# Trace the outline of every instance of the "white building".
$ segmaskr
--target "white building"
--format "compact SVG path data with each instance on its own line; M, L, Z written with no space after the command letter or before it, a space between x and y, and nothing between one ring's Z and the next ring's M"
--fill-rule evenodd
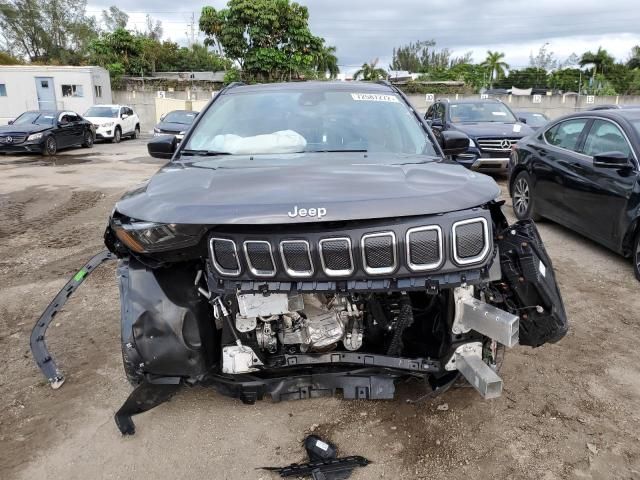
M70 110L82 114L91 106L97 103L104 104L112 104L112 97L110 79L107 70L100 67L90 66L81 67L69 66L52 66L22 65L8 66L0 65L0 124L5 124L25 111L32 110Z

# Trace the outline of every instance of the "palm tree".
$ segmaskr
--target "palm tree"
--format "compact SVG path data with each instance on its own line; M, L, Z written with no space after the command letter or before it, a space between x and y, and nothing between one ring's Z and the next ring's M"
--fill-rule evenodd
M378 58L377 58L369 63L364 63L360 69L355 72L353 76L353 80L358 80L361 76L364 81L376 81L380 79L387 79L388 74L385 70L381 68L377 68Z
M487 57L483 63L480 66L488 69L490 74L490 88L493 88L493 81L496 80L505 75L505 70L510 68L508 64L502 60L506 55L502 52L493 52L489 50L487 53Z
M594 53L590 51L585 52L580 59L579 64L582 68L586 65L593 65L594 69L593 76L595 76L598 72L603 73L606 68L614 65L615 61L614 57L609 54L606 50L599 46L598 51Z
M333 46L327 47L323 46L320 51L316 55L316 69L319 75L325 76L329 72L329 78L334 79L339 72L338 61L337 57L335 54L337 48Z

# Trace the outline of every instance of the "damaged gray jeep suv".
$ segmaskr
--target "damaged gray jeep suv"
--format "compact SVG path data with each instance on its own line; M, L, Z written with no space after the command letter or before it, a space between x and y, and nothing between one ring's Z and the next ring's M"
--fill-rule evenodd
M127 193L116 205L105 233L106 257L117 257L122 311L122 353L127 379L137 387L115 418L124 434L134 431L129 417L165 400L181 385L205 385L250 404L269 395L274 401L340 394L347 399L392 399L396 379L415 376L437 393L464 376L486 399L500 396L503 382L497 374L505 348L520 344L534 347L561 339L567 331L566 315L550 261L533 222L524 220L509 226L501 211L500 189L492 178L468 170L445 157L466 150L469 139L457 132L444 132L438 140L399 90L386 83L305 82L262 85L232 84L221 91L202 112L179 144L173 136L155 138L148 146L151 156L171 159L149 182Z

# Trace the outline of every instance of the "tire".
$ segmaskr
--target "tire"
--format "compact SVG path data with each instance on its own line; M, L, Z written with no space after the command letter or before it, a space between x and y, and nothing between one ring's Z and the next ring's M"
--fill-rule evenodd
M113 142L116 143L120 143L121 139L122 139L122 135L120 127L116 127L114 133Z
M137 125L136 126L133 133L131 137L133 139L138 139L140 135L140 127L141 126Z
M92 148L94 144L94 138L93 133L89 130L88 129L85 133L84 138L82 145L85 148Z
M45 139L45 141L42 153L44 156L52 156L56 154L57 150L57 142L54 136L50 136Z
M634 273L637 280L640 281L640 230L636 235L635 240L633 244L632 257L634 269Z
M532 183L530 175L525 171L521 171L516 177L513 182L512 191L512 201L514 213L518 220L530 219L537 221L542 218L535 212L535 203L532 194Z

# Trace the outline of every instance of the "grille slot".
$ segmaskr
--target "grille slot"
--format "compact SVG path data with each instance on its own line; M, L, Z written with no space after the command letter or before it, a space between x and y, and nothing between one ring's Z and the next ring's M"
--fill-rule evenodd
M361 244L361 248L363 260L363 265L366 272L370 274L387 274L394 271L397 265L396 250L396 238L394 232L382 232L380 233L367 234L362 237Z
M484 259L489 249L489 242L487 221L483 218L475 218L454 223L452 228L453 236L453 256L455 261L460 265L465 265L478 262Z
M407 265L413 271L421 271L432 270L440 267L443 260L443 246L442 231L440 227L436 225L431 226L417 227L408 230L406 235L407 255Z
M506 138L480 138L476 140L478 145L481 150L499 152L510 153L512 146L516 144L520 139Z
M311 276L314 272L309 243L305 240L288 240L280 242L280 250L284 266L288 275L294 277L306 277Z
M240 267L238 259L236 245L234 241L228 239L218 238L211 238L210 243L210 252L215 269L222 274L232 276L236 276L240 274Z
M352 253L351 242L350 238L346 237L323 239L319 241L319 247L322 266L325 273L329 276L346 276L352 274L354 270L354 266Z
M264 277L270 277L275 276L276 273L275 264L270 243L262 240L250 240L243 243L245 255L249 269L255 276Z

